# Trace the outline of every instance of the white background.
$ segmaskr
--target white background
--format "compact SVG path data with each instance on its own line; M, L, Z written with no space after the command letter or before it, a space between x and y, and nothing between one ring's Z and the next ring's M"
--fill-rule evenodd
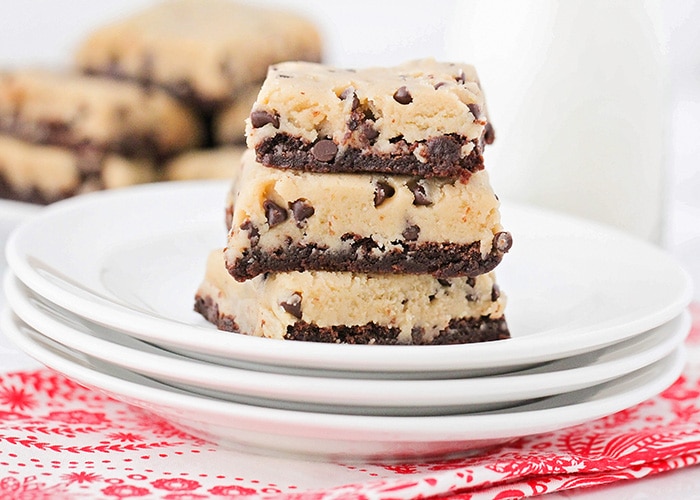
M458 48L450 45L450 33L458 0L417 1L413 0L355 0L351 1L317 0L266 0L259 3L288 6L304 13L316 21L324 36L326 62L347 67L388 65L426 56L445 59ZM700 283L700 2L688 0L668 0L662 4L663 47L667 55L670 80L669 94L671 126L667 171L670 193L668 206L665 245L680 258ZM153 3L146 0L2 0L0 20L0 68L37 65L70 66L75 45L95 26ZM699 472L690 469L631 484L614 486L594 493L578 492L570 495L581 499L613 496L617 498L659 498L676 494L689 499L700 479ZM700 285L695 296L700 299Z

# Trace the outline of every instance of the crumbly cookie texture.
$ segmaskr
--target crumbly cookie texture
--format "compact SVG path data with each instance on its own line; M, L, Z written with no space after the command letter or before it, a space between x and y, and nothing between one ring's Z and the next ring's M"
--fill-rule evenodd
M192 150L181 154L166 163L163 169L163 179L172 181L183 180L218 179L231 179L240 167L241 159L246 149L241 146L229 146L217 148Z
M439 178L424 179L410 176L339 174L333 175L268 168L256 162L251 150L243 156L242 171L230 198L231 226L225 256L227 268L237 280L245 280L262 273L313 270L376 273L427 273L437 277L474 276L491 271L511 247L511 236L501 227L498 200L490 185L486 171L478 171L466 182L458 178L445 179Z
M132 160L113 154L85 157L76 151L55 146L36 145L10 137L0 135L0 198L10 199L41 204L46 204L78 194L91 191L123 187L158 180L157 172L152 163L146 160Z
M200 144L203 138L203 130L198 118L187 108L165 92L157 89L145 89L135 83L123 82L71 73L34 69L27 69L0 74L0 132L31 142L102 151L108 151L129 156L163 157Z
M225 269L222 250L215 250L209 256L204 280L197 291L195 309L220 329L269 338L323 342L381 344L451 344L504 339L510 337L503 314L506 300L496 284L493 273L470 278L437 279L427 275L383 275L323 272L304 272L276 273L243 282L234 281Z
M229 99L250 83L262 81L270 64L288 60L320 61L321 55L321 40L315 25L301 16L279 9L267 8L224 0L169 0L117 22L101 27L91 34L79 48L76 58L78 67L85 71L133 79L162 86L180 97L204 107L212 107Z
M216 144L227 145L245 144L245 129L246 125L245 121L249 117L251 109L256 100L260 88L260 84L252 85L241 91L232 102L223 107L217 113L214 117L212 126L214 140Z
M467 177L483 167L482 146L493 141L493 130L488 121L483 94L474 67L464 64L443 63L430 59L409 62L393 68L343 69L305 62L285 62L271 67L247 122L247 145L256 151L258 160L267 166L324 172L377 172L414 175L425 177Z

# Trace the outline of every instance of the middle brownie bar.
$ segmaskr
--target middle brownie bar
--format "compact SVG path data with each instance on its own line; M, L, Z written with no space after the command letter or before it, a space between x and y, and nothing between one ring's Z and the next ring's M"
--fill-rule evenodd
M430 274L439 278L481 275L494 269L511 246L511 236L501 228L498 201L490 185L486 171L478 171L467 181L456 178L436 178L424 179L408 176L340 174L330 175L269 168L257 163L251 150L244 155L242 169L230 197L231 226L225 255L226 267L235 280L243 281L264 273L313 270L376 273Z

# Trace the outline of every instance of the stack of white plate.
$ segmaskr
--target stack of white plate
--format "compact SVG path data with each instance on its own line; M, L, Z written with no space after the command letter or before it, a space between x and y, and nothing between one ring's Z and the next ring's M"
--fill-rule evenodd
M154 412L199 435L242 448L322 458L400 459L461 454L510 439L579 424L632 406L664 390L680 375L684 361L683 341L690 328L686 307L691 297L690 280L674 260L658 248L596 224L524 206L503 204L503 225L513 234L514 246L497 271L501 287L508 296L507 316L513 339L489 343L439 346L342 345L265 339L218 331L193 311L194 293L203 275L207 252L225 244L224 200L228 185L220 181L150 185L86 195L53 205L15 230L7 244L8 273L4 284L8 305L2 317L2 331L31 356L74 380Z

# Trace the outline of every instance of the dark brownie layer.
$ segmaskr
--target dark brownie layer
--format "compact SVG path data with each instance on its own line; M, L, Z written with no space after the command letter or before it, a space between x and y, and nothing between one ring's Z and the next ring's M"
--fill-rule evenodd
M474 277L491 271L499 264L512 245L510 234L505 232L496 234L491 252L484 258L481 253L479 241L470 244L442 243L435 242L419 243L408 241L400 242L402 249L380 253L371 251L378 246L371 238L355 238L348 251L333 251L314 245L280 247L273 252L265 252L254 246L245 252L242 258L227 267L230 274L240 282L268 272L319 271L377 273L430 274L438 278L447 278L463 276Z
M159 150L155 137L146 135L135 135L123 137L118 142L99 144L76 137L69 124L62 122L45 122L41 123L25 122L16 117L12 118L5 116L0 118L0 133L35 144L50 145L68 148L80 152L89 151L95 154L103 155L109 152L117 153L126 157L148 158L157 161L164 161L171 155Z
M108 66L103 68L88 68L83 71L86 75L93 76L101 76L123 81L135 82L147 89L152 88L159 88L164 90L184 104L205 114L210 115L227 103L227 100L213 100L202 95L197 92L188 80L184 79L168 84L160 84L154 81L149 68L152 63L147 60L144 63L144 70L142 74L136 77L127 73L115 62Z
M484 168L481 144L475 144L471 153L467 157L461 158L461 147L466 143L463 138L452 135L436 137L423 142L410 144L401 138L394 144L395 150L390 154L375 154L363 149L349 147L342 153L337 152L337 147L329 139L323 139L310 143L283 133L279 133L274 136L263 140L256 148L257 161L268 167L281 168L323 173L358 172L387 173L397 175L411 175L423 177L456 177L467 179L471 174ZM423 144L426 149L426 162L421 162L414 154L414 150Z
M240 328L232 317L227 315L221 314L219 310L218 305L210 296L203 297L197 294L195 298L194 310L203 316L208 321L216 326L220 330L235 332L240 332Z
M378 325L372 322L355 326L338 325L322 327L302 321L298 321L288 327L284 339L289 340L329 343L398 345L399 328ZM455 318L450 321L449 325L430 340L424 339L425 329L417 327L412 330L412 345L440 345L473 343L509 339L510 335L505 318L492 318L485 316L478 318ZM194 309L221 330L241 333L233 317L220 313L217 304L209 297L197 296Z
M46 195L35 188L19 191L11 184L7 180L4 175L0 175L0 198L4 199L36 204L41 205L45 205L74 195L74 192L62 192L54 197L47 197Z

